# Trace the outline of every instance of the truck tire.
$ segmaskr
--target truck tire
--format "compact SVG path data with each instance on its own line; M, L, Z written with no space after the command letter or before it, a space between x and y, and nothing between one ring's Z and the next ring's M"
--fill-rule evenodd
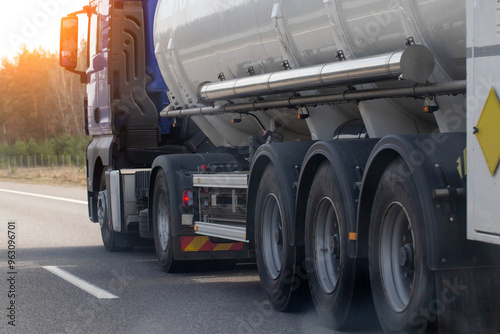
M109 215L110 211L108 207L106 198L108 194L106 190L105 174L106 170L104 170L101 175L99 192L98 197L98 212L101 234L101 236L105 249L109 252L131 251L134 248L131 246L118 246L118 238L120 238L128 244L130 243L127 235L114 231L112 227L112 222Z
M288 235L288 222L291 217L285 217L285 206L294 204L285 202L285 197L279 183L276 168L270 163L263 173L256 196L255 217L255 244L256 260L261 284L274 308L279 311L290 311L296 307L296 295L292 296L300 286L296 286L298 282L294 281L295 271L296 248L289 244ZM307 285L304 281L301 285Z
M163 170L157 172L153 195L153 210L152 214L153 220L153 228L155 249L161 269L165 272L170 273L175 272L178 268L178 263L174 259L174 246L172 230L171 207L171 203L166 178Z
M347 254L348 231L347 227L345 201L342 197L338 178L329 161L324 161L319 167L314 177L309 195L306 212L305 247L305 253L308 260L308 279L311 294L316 310L326 326L337 330L346 329L355 325L347 321L351 308L355 282L356 268L355 259L349 258Z
M435 284L434 275L427 266L426 257L426 243L422 207L415 182L405 162L400 158L388 165L382 176L374 197L373 208L371 215L369 233L369 267L371 284L375 307L381 325L386 333L397 333L432 332L435 328L437 319L434 315L430 316L425 310L429 310L435 297Z

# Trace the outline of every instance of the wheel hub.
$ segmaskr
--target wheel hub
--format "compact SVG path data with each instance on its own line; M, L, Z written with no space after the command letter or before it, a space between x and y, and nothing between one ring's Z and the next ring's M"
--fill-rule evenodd
M274 234L274 239L276 244L281 244L282 237L281 236L281 230L278 228L276 228Z
M169 242L170 234L170 219L167 208L167 199L165 191L159 191L157 210L156 214L158 218L158 223L159 237L162 250L166 250L168 246Z
M329 251L334 257L335 258L339 258L340 256L340 237L338 233L335 234L329 237Z
M277 279L281 271L283 256L283 245L284 241L281 209L276 195L271 193L266 198L264 204L262 215L262 249L265 263L269 276L273 279Z
M414 277L414 262L415 253L414 249L412 225L408 214L404 206L399 202L395 201L388 206L384 214L380 232L381 238L379 248L380 269L383 287L387 300L393 309L397 312L402 312L409 304L413 289Z
M98 195L97 206L98 219L100 227L102 228L102 227L106 222L107 224L107 190L102 190L104 191L100 191Z
M402 268L406 270L408 270L413 269L414 261L414 253L413 244L406 244L400 248L399 257L399 263Z
M315 211L314 244L315 268L320 285L322 289L325 293L330 294L336 289L341 273L341 236L339 226L339 220L336 208L331 198L325 196L318 204Z

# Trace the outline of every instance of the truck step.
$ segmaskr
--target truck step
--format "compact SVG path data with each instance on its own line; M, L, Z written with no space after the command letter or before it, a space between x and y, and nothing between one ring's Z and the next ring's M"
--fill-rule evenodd
M246 227L239 224L231 224L227 223L225 224L221 224L202 222L195 222L195 226L194 228L197 234L221 238L231 240L243 242L249 242L246 238Z

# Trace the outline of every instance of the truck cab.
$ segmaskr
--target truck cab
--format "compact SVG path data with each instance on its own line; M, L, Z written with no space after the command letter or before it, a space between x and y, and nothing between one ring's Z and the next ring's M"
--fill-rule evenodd
M61 28L61 65L71 71L78 73L86 87L86 95L84 104L85 132L93 138L87 149L87 184L89 215L91 221L100 224L104 244L108 250L130 248L139 237L139 209L147 209L147 202L137 206L136 193L136 172L142 175L137 180L145 180L143 186L148 187L151 167L155 158L164 154L205 152L214 148L192 121L172 118L160 118L158 113L169 105L168 89L160 72L154 52L152 33L154 17L157 1L125 1L93 0L80 11L73 13L62 19ZM78 59L78 19L87 22L86 59ZM148 238L152 238L152 230L147 221L142 234ZM147 199L147 192L141 199Z

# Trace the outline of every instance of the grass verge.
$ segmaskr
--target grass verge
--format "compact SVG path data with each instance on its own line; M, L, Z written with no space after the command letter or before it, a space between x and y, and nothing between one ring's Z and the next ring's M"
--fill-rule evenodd
M0 170L0 181L40 184L47 184L68 186L85 187L86 185L86 177L84 168L70 167L46 167L40 168L18 168L17 169L11 168L11 170L5 169Z

